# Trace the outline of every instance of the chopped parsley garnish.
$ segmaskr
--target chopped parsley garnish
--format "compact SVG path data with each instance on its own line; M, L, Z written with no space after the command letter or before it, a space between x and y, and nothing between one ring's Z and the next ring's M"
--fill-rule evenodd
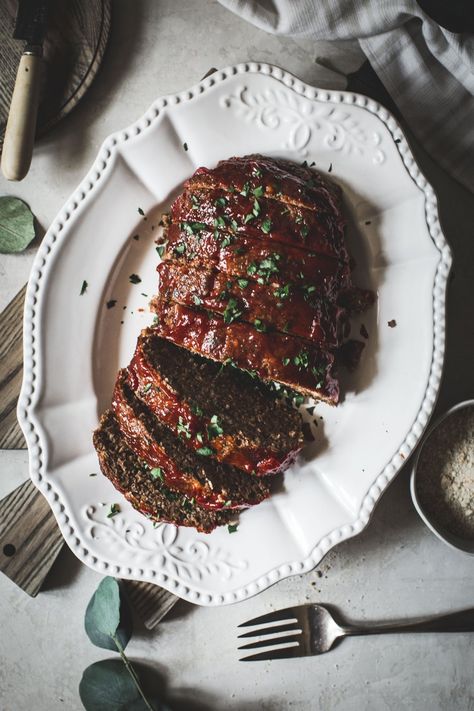
M192 235L195 234L199 234L203 230L207 229L207 225L200 222L196 222L184 221L180 223L180 228L185 230L188 234Z
M243 311L239 310L237 300L233 298L230 298L225 309L223 314L223 318L225 323L230 324L240 316L241 316Z
M224 197L219 197L214 201L214 205L217 206L224 207L226 206L228 202L226 198Z
M163 472L161 467L155 467L150 470L150 474L153 479L158 479L162 481L163 481Z
M292 400L293 404L296 408L300 407L303 403L305 398L304 397L302 394L294 394Z
M237 283L241 290L247 287L249 283L249 280L242 278L238 278L237 281Z
M203 444L203 436L201 432L197 432L196 435L196 440L201 444Z
M245 182L241 191L240 192L241 195L245 197L247 197L249 194L250 186L248 182Z
M231 227L234 232L236 232L238 229L238 224L235 219L232 219L231 222Z
M309 365L309 356L307 352L305 351L302 351L293 358L293 362L299 369L303 368L307 369Z
M184 422L182 416L179 416L177 427L177 430L178 434L184 434L186 438L186 439L190 439L192 435L190 429L189 424Z
M300 233L303 239L306 239L309 233L309 227L305 224L301 227L300 232Z
M214 454L214 450L211 447L205 446L197 449L196 450L197 453L203 456L211 456Z
M261 211L261 207L257 199L255 199L253 205L253 207L252 212L255 217L258 217L259 216Z
M193 294L192 297L193 301L195 305L199 305L202 304L202 299L198 296L195 294Z
M215 218L213 223L215 228L223 228L227 225L223 216L218 216L220 217Z
M299 214L296 214L295 221L297 224L301 224L303 221L303 215L302 217L301 213L297 213Z
M90 477L94 477L97 476L97 473L94 472L89 474Z
M148 298L148 294L147 294L143 292L141 292L141 294L143 297Z
M118 514L120 511L120 506L117 504L112 504L109 512L107 515L108 518L111 518Z
M187 152L188 150L188 146L187 142L184 142L183 145L184 150Z
M224 431L222 427L220 426L219 421L217 415L213 415L210 420L210 424L207 426L207 430L209 439L213 439L215 437L222 435Z
M267 327L264 322L261 319L257 318L254 321L254 325L256 330L260 332L265 332L267 331Z
M186 249L186 245L183 243L176 246L175 246L173 251L177 254L179 255L184 253Z
M221 246L223 249L231 244L232 244L234 238L232 236L228 235L227 235L222 239Z
M262 222L261 224L261 228L264 233L267 234L271 231L272 225L270 218L266 217Z
M192 413L198 416L204 415L203 414L203 410L197 405L192 403L191 408Z
M290 358L288 357L284 357L282 360L282 364L285 366L287 366L290 362Z
M252 213L248 213L244 218L244 224L248 224L251 221L255 219L255 217Z
M84 280L81 287L80 294L81 295L83 295L86 291L88 286L88 282L85 280Z
M191 200L194 207L196 207L200 205L200 201L198 197L193 193L191 195Z
M142 208L140 207L138 207L138 213L143 216L145 215L145 214Z
M332 171L333 166L331 162L328 170L329 173L333 172Z
M252 192L255 198L261 198L264 194L264 190L263 186L259 186L252 190Z
M231 534L237 532L238 528L238 524L229 524L227 527L229 533Z
M282 286L280 286L275 289L273 293L276 298L283 299L287 298L290 294L291 285L289 283Z
M142 281L140 277L136 274L131 274L129 277L129 279L130 283L135 284L137 284L141 282Z
M141 390L142 394L146 394L151 389L152 385L151 383L147 383Z
M252 174L257 177L262 177L263 173L262 174L262 170L257 167L254 167L252 171Z
M304 292L304 299L308 301L310 297L310 295L314 293L316 290L316 286L312 285L303 285L302 288Z
M229 500L224 503L224 507L230 507L232 505L232 501L230 500Z
M311 371L315 378L316 382L316 387L319 388L324 384L325 376L325 370L324 366L313 366L311 370Z
M280 214L283 216L290 213L290 209L287 207L283 208L283 209Z
M160 258L162 258L164 253L165 253L166 247L167 242L164 243L157 246L156 247L156 251L158 254Z
M112 300L107 301L106 305L107 309L111 309L112 308L116 305L117 301L116 299L110 299Z

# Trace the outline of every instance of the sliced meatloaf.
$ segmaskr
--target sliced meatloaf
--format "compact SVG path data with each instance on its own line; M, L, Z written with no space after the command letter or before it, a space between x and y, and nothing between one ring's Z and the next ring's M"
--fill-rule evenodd
M233 466L220 463L212 457L213 451L208 447L204 446L196 450L189 449L180 436L176 435L153 414L135 394L129 382L126 369L119 372L113 396L112 408L122 434L130 449L158 475L169 488L187 495L205 509L244 508L258 503L269 495L268 487L263 479L249 476Z
M173 303L156 300L157 323L154 327L157 334L172 341L177 344L199 354L220 362L233 362L237 367L251 371L266 381L276 381L308 396L313 396L332 404L336 404L338 400L338 384L332 373L334 355L329 351L320 349L304 340L275 332L259 332L248 324L241 322L226 323L222 318L213 315L204 310L198 310Z
M214 268L230 276L243 277L253 277L260 282L283 286L289 283L295 283L305 287L315 286L321 296L335 300L340 291L351 287L351 271L348 263L339 261L322 254L317 254L291 246L254 239L243 235L227 235L223 233L216 239L215 235L204 228L190 234L174 223L168 228L167 243L164 259L180 259L195 263L201 267Z
M183 260L171 260L158 265L160 298L187 306L199 306L222 316L226 322L232 322L238 318L254 325L259 331L276 330L303 338L333 348L340 344L343 333L345 318L345 311L329 300L322 298L314 285L296 286L289 283L282 287L261 283L249 277L230 277L225 273L204 267L200 268ZM150 306L155 310L154 300Z
M158 479L153 477L150 469L131 449L124 438L113 413L109 410L102 416L99 428L94 432L93 439L102 472L131 503L137 509L153 520L172 523L176 525L191 526L202 532L210 532L217 526L225 524L235 520L236 512L228 509L212 510L201 507L190 497L166 486Z
M278 243L287 244L348 261L348 255L344 239L343 225L336 222L332 213L301 208L262 196L264 187L260 186L252 192L248 189L231 193L221 190L210 190L198 189L193 192L187 190L178 197L173 204L171 214L171 221L193 234L196 225L204 224L218 234L223 232L243 234L258 239L263 239L270 243Z
M152 413L176 435L184 445L194 450L209 449L212 457L251 474L262 475L273 474L286 467L303 445L302 423L299 413L281 400L276 400L273 392L249 375L229 365L223 366L194 354L156 335L150 328L140 335L134 356L128 368L128 381L136 395ZM214 484L213 493L218 492Z
M305 167L296 165L287 161L278 160L258 155L240 156L221 161L213 169L199 168L190 179L185 182L185 188L193 191L199 188L225 190L229 192L242 192L247 186L251 192L263 187L264 195L283 202L315 211L332 213L336 223L344 223L341 207L341 190L336 184L325 179L322 174Z

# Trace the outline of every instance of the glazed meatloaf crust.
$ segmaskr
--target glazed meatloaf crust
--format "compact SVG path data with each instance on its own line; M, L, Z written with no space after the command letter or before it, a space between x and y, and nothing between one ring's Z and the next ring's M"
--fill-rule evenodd
M348 311L342 305L341 296L346 295L346 303L357 302L351 279L351 265L344 239L345 220L343 216L340 188L310 168L256 155L222 161L214 169L200 168L185 184L183 193L174 201L165 226L164 260L158 267L160 284L159 295L152 300L152 309L157 315L156 329L160 336L203 356L221 362L232 360L238 367L256 372L265 381L275 381L298 392L334 404L339 400L334 364L342 361L335 356L349 330Z
M160 298L191 307L198 305L223 317L226 322L230 323L238 318L253 325L260 331L276 330L333 348L339 345L343 335L346 315L343 309L329 300L322 298L315 287L294 285L288 283L284 286L261 283L249 277L230 277L221 271L196 267L182 260L173 260L160 263L158 270L160 281ZM151 307L153 311L159 311L159 306L152 300Z
M102 472L135 508L153 520L185 526L191 526L202 532L209 532L217 526L232 522L236 517L235 511L224 509L215 511L201 507L191 498L166 486L159 480L152 477L150 468L135 454L125 441L114 414L108 410L101 419L99 428L94 432L93 440Z
M107 411L93 437L102 471L136 508L155 520L171 522L209 532L218 525L233 522L240 511L269 497L271 476L285 469L304 444L301 415L275 394L311 396L335 406L340 395L336 369L342 362L351 368L359 358L363 343L348 341L350 312L363 310L373 303L373 295L352 285L352 264L345 243L341 190L336 184L309 166L257 155L225 159L212 168L200 168L188 179L162 223L164 227L157 250L163 261L158 265L159 291L151 303L155 324L141 333L131 363L118 374L111 410Z
M332 373L334 356L330 351L321 349L300 339L276 332L260 332L248 324L238 321L226 324L224 320L205 311L193 309L177 304L157 300L158 320L154 327L157 334L196 353L219 362L232 362L239 368L251 371L265 381L276 381L307 396L311 396L316 393L318 398L332 404L337 403L339 392L338 383Z
M269 496L268 484L258 477L251 477L233 466L224 464L211 457L211 452L205 446L195 451L186 446L187 431L177 436L153 414L134 393L128 381L127 371L121 370L115 387L112 405L113 411L124 439L132 451L155 472L167 487L185 494L205 509L241 509L258 503Z
M296 410L280 399L257 379L231 365L222 365L194 354L157 335L152 329L144 331L138 341L136 351L128 369L128 381L135 394L153 414L177 436L183 444L196 451L211 450L212 456L249 474L262 475L274 474L286 467L303 445L300 415Z

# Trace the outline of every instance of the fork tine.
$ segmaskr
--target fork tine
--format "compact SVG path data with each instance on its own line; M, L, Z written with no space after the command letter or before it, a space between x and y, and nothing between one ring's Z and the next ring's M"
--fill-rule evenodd
M263 647L270 647L273 645L288 645L289 643L298 642L298 646L301 639L301 633L296 635L290 635L277 638L266 639L253 642L238 647L239 650L248 649L255 649Z
M292 619L297 618L293 608L290 607L268 613L252 619L238 625L238 627L245 627L252 626L263 623L268 623L276 621L289 621Z
M286 624L254 629L248 632L238 635L238 639L245 638L254 637L266 635L279 633L288 631L292 631L297 632L299 629L297 621Z
M284 648L280 648L262 652L244 657L239 659L239 661L247 662L252 661L261 661L277 659L284 659L304 656L301 652L300 645L296 646Z

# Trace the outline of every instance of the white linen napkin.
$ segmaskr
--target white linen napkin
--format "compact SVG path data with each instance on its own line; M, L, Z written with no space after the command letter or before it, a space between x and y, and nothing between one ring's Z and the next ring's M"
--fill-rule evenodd
M259 0L218 0L222 5L263 30L279 35L327 40L358 39L362 49L416 137L431 155L453 176L474 192L474 35L456 34L441 27L428 17L414 0Z

